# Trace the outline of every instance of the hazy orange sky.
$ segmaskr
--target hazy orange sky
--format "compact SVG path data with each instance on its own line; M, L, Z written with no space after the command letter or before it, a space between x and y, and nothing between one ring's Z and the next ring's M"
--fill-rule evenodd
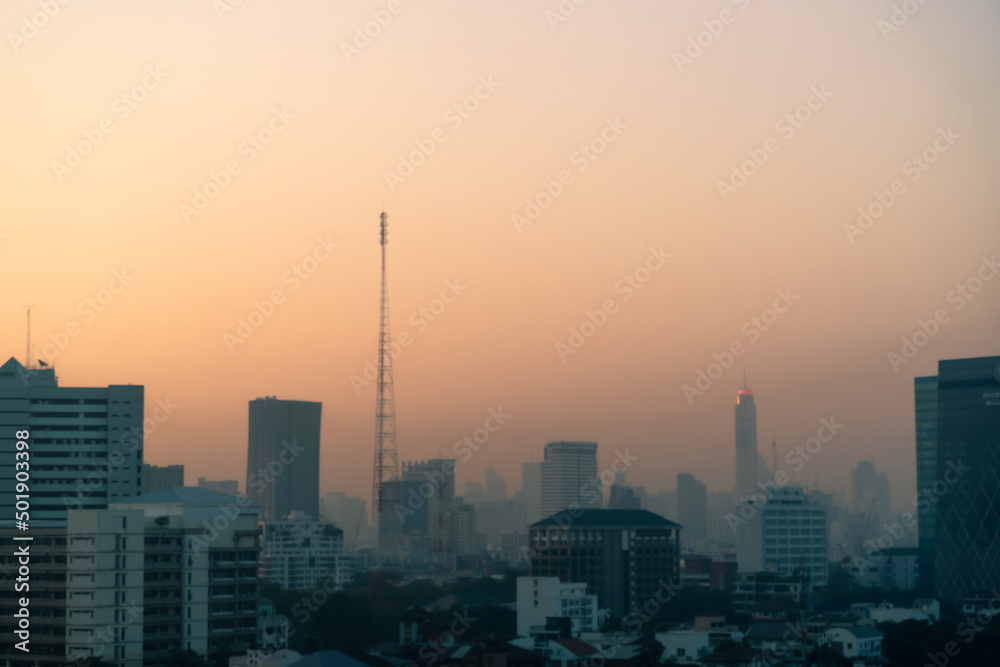
M985 282L971 300L948 295L1000 251L1000 1L909 2L910 16L890 0L588 1L563 17L558 0L293 1L171 0L5 1L0 8L0 127L0 307L2 356L25 357L24 303L34 303L34 345L67 385L144 384L149 405L167 397L180 407L147 438L146 459L155 464L185 463L188 484L200 477L246 479L247 401L264 395L323 402L322 488L370 497L375 388L351 386L376 353L379 286L378 215L383 203L390 216L389 275L393 333L412 336L395 361L400 461L446 455L500 406L512 418L458 470L459 485L493 465L517 490L521 463L553 439L597 440L602 467L624 448L641 458L628 479L651 490L673 488L677 471L691 472L717 490L733 486L733 398L744 367L756 394L762 455L775 437L779 460L832 417L845 426L821 452L824 488L845 488L850 466L863 456L890 470L895 507L914 494L912 377L936 372L937 359L999 354L1000 279ZM735 342L746 350L692 405L681 389ZM894 369L886 358L941 308L948 319L911 361ZM227 345L225 335L276 289L283 300L244 343ZM609 299L613 312L580 349L561 360L557 345ZM651 247L670 256L631 297L619 281L648 262ZM895 200L860 236L846 231L879 190ZM520 213L563 174L562 192L530 224L514 224ZM749 335L780 289L799 298L764 331ZM419 312L439 296L449 280L465 289L426 327ZM385 177L422 144L435 149L402 183ZM736 164L767 157L738 190L719 193ZM337 246L304 281L293 270L317 251L317 237ZM214 172L224 186L197 215L190 212ZM367 45L356 38L374 12L387 23ZM52 343L69 324L80 330L62 349ZM814 460L797 478L812 485L819 470ZM925 151L936 160L924 170L910 160ZM592 143L605 152L587 159L580 147ZM79 163L66 153L84 142Z

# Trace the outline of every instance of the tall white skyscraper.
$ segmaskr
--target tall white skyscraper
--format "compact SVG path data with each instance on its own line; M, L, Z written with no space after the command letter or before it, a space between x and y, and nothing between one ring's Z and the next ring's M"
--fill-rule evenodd
M12 357L0 367L0 507L10 518L14 517L16 432L27 428L31 459L31 520L66 520L67 509L104 509L111 502L138 495L142 486L144 390L142 385L114 385L94 388L60 387L53 367L26 368Z
M544 452L544 460L541 465L541 511L543 519L566 509L579 508L600 509L603 502L603 486L598 478L596 453L598 445L593 442L576 442L559 441L547 443Z

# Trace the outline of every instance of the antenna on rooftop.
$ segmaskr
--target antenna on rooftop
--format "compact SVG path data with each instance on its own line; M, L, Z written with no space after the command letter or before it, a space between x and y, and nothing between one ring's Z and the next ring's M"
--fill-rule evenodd
M27 310L27 333L26 346L25 367L31 370L34 366L32 359L31 328L31 308L34 307L31 303L24 306Z

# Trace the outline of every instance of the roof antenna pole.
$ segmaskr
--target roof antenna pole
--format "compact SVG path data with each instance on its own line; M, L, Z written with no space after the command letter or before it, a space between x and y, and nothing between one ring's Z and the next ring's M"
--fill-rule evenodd
M33 368L31 337L31 309L34 305L28 304L24 306L27 310L27 326L26 351L25 362L26 368L31 369Z

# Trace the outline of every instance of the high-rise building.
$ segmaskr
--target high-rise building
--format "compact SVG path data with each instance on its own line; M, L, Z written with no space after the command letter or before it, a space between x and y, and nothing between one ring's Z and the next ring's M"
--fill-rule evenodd
M891 518L890 490L887 472L875 470L873 461L862 460L852 470L852 489L853 505L852 509L855 514L870 515L871 524L880 526Z
M623 484L614 483L609 489L608 509L635 510L641 509L641 500L634 487Z
M677 490L678 522L683 527L685 538L699 539L703 540L707 538L707 486L688 473L677 473Z
M603 503L603 487L597 473L597 442L577 442L557 441L547 443L544 452L544 460L541 465L541 511L544 518L571 508L601 508Z
M26 368L13 357L0 367L0 510L13 519L15 503L15 456L19 431L27 428L31 467L31 520L65 520L67 509L106 508L109 502L137 495L142 487L144 388L140 385L113 385L95 388L60 387L53 368Z
M748 388L744 379L743 387L737 391L737 398L735 408L735 478L734 495L737 503L744 498L758 489L757 483L758 479L757 416L753 390Z
M464 503L461 499L457 499L452 505L450 511L446 517L447 544L448 552L453 555L472 555L478 553L480 544L477 527L476 512L475 506Z
M286 590L310 590L328 579L339 589L350 582L349 562L344 553L344 532L331 521L321 521L294 511L290 516L282 520L262 523L260 574L262 580Z
M198 481L198 488L203 488L227 495L236 496L239 494L239 484L237 480L227 480L215 481L200 477Z
M541 470L542 462L533 461L522 463L522 483L521 488L514 497L524 502L526 510L526 520L529 525L542 519L541 500Z
M825 587L828 581L829 567L829 541L826 508L810 500L801 487L789 484L783 487L768 487L766 503L752 499L743 502L748 506L735 514L746 518L736 526L738 571L745 573L770 571L782 574L802 576L813 588Z
M937 376L914 378L915 416L916 473L918 492L924 489L932 489L937 476L938 380ZM928 503L918 503L917 508L919 590L925 595L934 596L934 580L935 542L937 513L935 506Z
M934 577L936 595L958 604L969 593L992 590L1000 586L1000 356L939 361L937 381L936 438L936 468L933 482L919 489L918 510L929 505L936 511Z
M412 535L414 531L426 536L426 540L410 547L425 552L418 555L434 557L448 552L448 517L455 501L455 459L431 459L423 461L410 461L403 464L401 505L405 510L385 513L396 515L393 520L403 519L401 529L405 535Z
M184 465L175 465L159 466L143 463L143 483L142 487L143 493L149 493L178 486L184 486Z
M321 403L315 402L280 400L274 397L267 397L249 401L249 433L246 493L252 501L260 505L260 520L265 521L279 520L297 510L314 517L319 516L319 484Z
M672 596L680 580L680 526L647 510L620 510L586 509L550 516L530 526L530 577L557 577L564 582L584 582L597 597L599 608L606 608L619 617L653 599L662 600Z
M504 479L489 465L485 473L485 494L487 502L504 502L507 498L507 485Z

